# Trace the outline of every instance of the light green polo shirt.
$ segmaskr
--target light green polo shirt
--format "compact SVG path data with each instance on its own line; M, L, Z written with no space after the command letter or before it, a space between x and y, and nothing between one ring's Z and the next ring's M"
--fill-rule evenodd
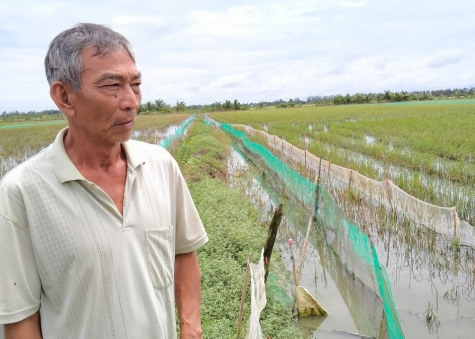
M208 238L177 164L166 150L158 146L130 140L123 144L127 157L128 166L122 217L113 202L103 190L83 177L64 151L63 137L67 129L63 129L49 147L6 174L0 185L0 323L16 322L34 314L41 306L41 319L44 338L102 338L176 338L174 296L174 254L192 252L207 242Z

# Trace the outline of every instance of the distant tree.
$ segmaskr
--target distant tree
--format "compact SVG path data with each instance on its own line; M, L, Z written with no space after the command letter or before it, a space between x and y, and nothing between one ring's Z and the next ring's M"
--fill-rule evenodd
M226 110L230 110L234 107L233 106L230 100L225 100L225 102L223 104L223 109Z
M333 100L333 103L336 105L340 105L344 103L344 99L343 96L339 95L336 95Z
M390 90L386 90L384 93L384 100L386 100L388 102L394 101L394 97L393 92L392 94Z
M176 108L176 112L184 112L186 108L186 106L184 102L182 101L177 101Z
M221 111L223 108L223 104L222 106L221 102L214 102L211 106L213 111Z
M149 101L145 103L145 107L146 111L150 111L149 112L155 108L154 104L150 101Z
M239 101L235 99L233 103L233 109L236 110L240 110L241 106L239 102L237 102Z
M166 104L162 99L158 99L156 100L155 101L155 106L158 112L167 111L169 112L169 108Z

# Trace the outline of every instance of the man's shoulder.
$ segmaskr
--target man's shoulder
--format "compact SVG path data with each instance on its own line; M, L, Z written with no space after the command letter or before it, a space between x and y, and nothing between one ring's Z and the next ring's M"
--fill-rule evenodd
M6 201L4 199L10 200L19 206L23 206L22 198L24 194L37 186L43 180L42 175L45 173L51 173L51 168L48 168L49 161L47 159L47 150L45 149L9 170L0 180L0 204L2 204Z

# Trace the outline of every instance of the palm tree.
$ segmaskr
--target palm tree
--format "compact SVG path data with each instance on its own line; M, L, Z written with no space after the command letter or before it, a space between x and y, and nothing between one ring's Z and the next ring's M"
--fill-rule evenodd
M230 110L234 107L233 106L230 100L225 100L224 104L223 105L223 109L226 110Z
M222 106L221 102L218 102L218 101L214 103L210 106L212 106L212 110L214 111L218 111L222 110Z
M239 104L238 100L235 99L233 105L233 109L236 110L240 110L240 102Z
M157 99L156 101L155 99L155 104L156 108L158 111L159 112L164 110L166 106L165 102L161 99Z
M149 101L144 104L143 105L143 109L144 113L145 113L149 114L151 110L153 110L155 108L154 104L150 101Z
M186 108L186 106L184 102L182 101L177 101L176 108L176 112L184 112Z

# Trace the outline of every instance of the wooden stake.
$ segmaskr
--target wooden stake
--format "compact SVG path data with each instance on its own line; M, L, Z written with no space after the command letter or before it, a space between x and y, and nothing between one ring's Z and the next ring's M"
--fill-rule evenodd
M249 253L246 267L246 271L243 284L241 300L239 312L238 322L237 331L237 337L235 338L239 339L240 335L240 332L242 324L242 320L244 304L247 292L247 288L249 277L250 272L250 268L251 254L250 255Z
M288 242L290 248L291 254L292 266L294 278L295 287L297 287L298 286L296 270L295 264L295 260L293 250L292 244L293 246L293 240L291 239L289 239Z
M304 245L303 245L301 257L300 264L297 271L297 280L296 285L299 285L300 280L301 276L301 272L303 267L305 256L309 238L310 233L313 223L313 221L314 215L312 214L309 219L306 236Z
M267 280L272 252L279 226L283 215L282 210L282 204L279 204L275 211L273 218L269 227L267 239L264 248L264 264L265 272L264 281L266 282Z

